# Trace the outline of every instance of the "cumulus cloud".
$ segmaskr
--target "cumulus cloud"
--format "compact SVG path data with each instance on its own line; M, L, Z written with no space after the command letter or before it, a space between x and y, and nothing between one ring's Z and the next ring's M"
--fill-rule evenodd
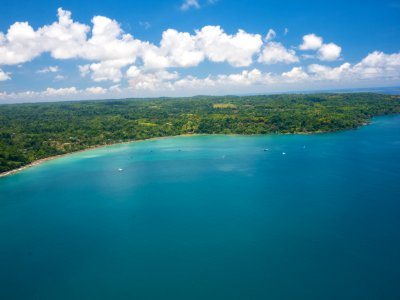
M107 91L107 89L100 87L88 87L90 88L86 88L85 91L91 94L105 94Z
M57 66L47 66L49 67L45 67L37 71L37 73L55 73L60 71L59 67Z
M257 69L250 70L245 70L239 73L227 74L229 75L222 74L214 76L210 75L204 78L200 78L189 75L181 78L178 73L174 72L159 71L147 73L134 72L135 77L129 81L130 83L130 88L134 91L144 91L157 92L161 91L165 92L178 91L199 91L210 88L217 89L223 89L230 90L239 87L248 87L254 85L260 85L272 83L274 80L270 73L263 73Z
M341 53L341 47L333 43L324 44L322 38L314 34L310 34L303 36L303 43L299 46L300 50L306 51L307 50L314 50L318 52L317 59L324 61L332 61L336 60L340 57ZM314 55L303 55L304 58L314 58Z
M83 98L83 97L92 99L103 98L105 94L112 92L114 93L118 91L118 86L113 86L109 88L95 87L91 87L84 89L78 89L73 86L71 87L59 88L55 88L49 87L44 90L40 91L29 91L6 93L8 92L0 92L0 100L25 102L44 101L78 100Z
M177 72L169 72L165 70L161 70L150 72L143 71L139 69L132 65L127 71L127 75L129 79L129 85L132 89L137 90L145 90L168 89L173 89L172 81L177 79L179 76Z
M85 58L84 52L86 51L87 35L91 28L87 25L72 21L71 12L58 8L58 21L48 26L43 26L36 31L36 43L41 47L40 52L50 52L52 57L59 59L67 59L79 57Z
M295 82L302 81L308 78L309 77L307 73L304 71L303 71L302 67L295 67L290 70L290 71L282 73L282 77L285 78L290 82Z
M314 77L314 79L321 80L339 80L347 78L351 75L352 71L351 66L352 65L348 63L344 63L338 67L334 67L334 68L327 66L317 64L313 64L309 66L308 65L308 70Z
M38 42L39 33L35 32L31 26L26 22L17 22L10 26L6 35L1 32L0 39L0 65L10 65L23 63L29 61L42 53L42 46Z
M90 75L95 82L105 81L120 82L123 76L122 69L136 63L138 58L142 61L145 69L163 69L177 67L191 67L196 66L205 60L220 63L225 62L235 67L244 67L249 66L253 63L253 59L260 51L263 44L262 37L258 34L247 33L243 30L239 30L234 34L228 34L219 26L206 26L192 34L171 29L164 31L159 46L148 42L135 39L132 35L124 33L118 21L102 16L95 16L92 20L92 27L72 20L72 13L59 8L58 13L58 21L35 30L26 22L17 22L10 27L6 35L0 32L0 65L25 63L46 52L56 59L68 59L77 58L90 61L90 63L78 66L82 76ZM270 42L264 49L263 62L270 63L283 62L287 63L297 61L293 50L286 50L279 44ZM43 73L58 71L53 66L38 71ZM271 39L277 34L271 29L266 39Z
M212 94L222 94L240 92L266 92L270 90L286 90L290 87L303 90L305 85L324 87L326 83L336 83L338 87L350 84L375 82L381 80L390 80L397 83L400 78L400 53L388 54L376 51L368 55L357 64L344 63L336 67L327 66L322 64L311 64L307 68L299 67L294 67L287 71L280 73L263 72L256 68L230 74L209 75L202 78L189 75L183 77L177 72L171 72L164 70L146 70L133 65L128 68L125 75L128 79L129 87L124 89L119 83L107 88L97 86L79 90L74 87L56 89L50 88L40 92L30 91L15 93L0 92L0 99L5 100L21 99L25 101L33 101L50 99L61 100L89 98L98 98L115 97L116 93L125 97L152 95L156 96L167 95L191 95L206 92Z
M314 34L309 34L304 36L303 37L303 42L300 46L299 48L302 50L317 50L322 46L323 40L322 38Z
M388 54L382 52L376 51L367 56L359 63L354 66L354 72L358 74L363 78L374 78L378 77L389 78L400 78L400 53Z
M328 43L330 44L324 44L319 48L318 52L318 56L320 60L327 61L332 61L336 60L340 57L341 51L341 47L333 43Z
M192 8L198 9L200 8L200 4L199 4L198 0L185 0L182 4L180 8L182 11L186 11Z
M270 42L268 43L267 43L262 52L258 60L258 62L268 64L285 63L287 64L299 62L299 60L294 50L290 49L286 49L281 43L275 42Z
M227 62L233 66L240 67L249 66L253 60L253 56L259 52L262 45L262 39L261 35L248 33L243 30L239 30L235 35L230 35L225 33L220 26L206 26L196 32L196 38L198 45L203 51L206 57L213 62Z
M269 30L265 38L265 39L267 42L272 40L276 37L276 33L273 29L269 29Z
M317 64L313 64L308 67L308 71L312 74L314 79L321 80L344 80L356 82L362 80L369 80L373 79L384 80L400 80L400 53L388 54L376 51L369 54L357 64L353 65L349 63L344 63L337 67L331 67Z
M78 66L81 76L84 77L90 74L93 81L99 82L102 81L107 81L107 80L115 82L119 82L123 76L121 70L122 67L126 66L126 61L122 60L108 60L97 63L90 64Z
M210 75L204 78L200 78L193 76L180 77L178 73L160 73L160 71L143 73L140 69L134 66L128 69L127 73L128 77L135 79L129 82L134 90L157 91L180 91L223 90L228 92L236 90L241 87L249 87L250 90L257 87L273 88L284 85L293 84L301 88L301 84L307 83L308 84L323 82L340 82L344 83L353 82L361 82L366 79L374 79L379 80L389 78L393 80L400 78L400 54L385 54L381 52L375 52L370 54L359 63L354 65L348 63L344 63L336 67L332 67L319 64L311 64L305 69L302 67L294 67L288 71L276 74L263 72L258 69L245 70L239 73L214 75Z
M54 77L54 81L60 81L65 79L67 78L63 75L59 74Z
M10 74L11 73L5 72L1 69L0 70L0 81L4 81L9 80L11 79Z
M90 74L93 81L103 81L107 80L117 82L121 81L123 68L133 64L140 58L143 62L144 68L151 69L162 69L176 67L191 67L196 66L206 59L213 62L226 62L235 67L245 67L253 63L253 57L259 53L263 43L260 35L248 33L240 29L236 34L228 34L219 26L206 26L192 34L171 29L164 30L159 46L136 39L132 35L124 33L118 21L102 16L95 16L92 20L92 27L72 20L71 12L59 8L58 13L58 21L42 27L35 31L27 22L17 22L10 27L6 35L0 32L0 65L9 65L25 63L46 52L56 59L68 59L77 58L92 61L79 67L83 77ZM56 71L55 67L49 67L39 71L43 73Z
M262 45L262 39L260 35L248 33L242 30L233 35L228 34L219 26L206 26L201 29L196 31L193 35L186 32L179 32L173 29L169 29L164 31L159 47L149 43L143 43L141 55L144 63L144 67L150 69L159 69L173 67L192 67L197 65L206 59L213 62L226 62L235 67L249 66L253 61L253 56L259 52Z
M6 35L0 32L0 65L11 65L24 63L30 61L43 53L48 52L54 59L63 59L80 58L93 61L104 62L101 66L101 70L114 63L119 67L126 66L135 62L141 45L141 41L135 39L129 34L125 34L117 22L106 17L99 16L95 16L92 20L93 25L92 29L89 26L75 22L71 18L71 13L60 8L58 11L58 21L50 25L44 26L35 31L27 22L15 22L9 29ZM88 34L91 29L91 37L88 39ZM102 76L93 76L96 78L102 78ZM52 71L50 69L42 71ZM95 65L92 69L96 69Z
M160 43L160 47L154 46L153 44L147 43L143 44L142 49L142 56L145 68L153 69L175 67L188 67L197 65L204 60L205 56L203 52L198 46L196 37L186 32L179 32L173 29L169 29L163 32L162 39Z
M78 93L78 90L75 88L77 87L71 87L67 88L61 88L57 89L53 88L48 88L42 93L43 95L52 96L61 96L74 95Z
M90 78L95 82L111 82L114 86L107 88L95 86L80 90L73 88L50 89L40 92L29 91L15 94L1 93L1 97L42 97L49 96L67 97L71 96L82 97L124 92L123 79L127 79L130 91L169 91L194 90L207 87L210 92L225 87L228 92L238 87L268 86L282 84L290 84L328 81L335 82L345 81L352 82L380 79L394 80L400 78L400 53L386 54L378 51L371 53L356 64L344 63L335 67L327 66L322 63L295 67L278 74L266 73L252 66L255 61L264 64L289 64L301 62L293 47L285 47L282 43L275 41L276 32L270 29L264 39L260 35L240 30L229 34L219 26L205 26L193 32L181 32L174 29L168 29L163 32L160 42L156 44L134 38L131 34L125 33L117 21L103 16L93 16L90 26L74 21L70 12L59 8L57 21L34 30L27 22L16 22L4 33L0 32L0 65L21 65L45 53L58 60L77 59L85 61L78 66L81 76ZM303 40L297 51L313 51L302 53L301 58L305 55L327 62L338 60L341 56L341 47L333 43L324 43L323 38L312 33L303 36ZM203 78L192 76L181 76L175 68L187 68L197 66L205 61L228 64L234 67L249 67L248 70L230 74L210 75ZM49 66L37 71L41 73L56 73L60 71L59 66ZM0 81L9 80L11 74L0 70ZM58 74L53 80L63 80L63 76Z

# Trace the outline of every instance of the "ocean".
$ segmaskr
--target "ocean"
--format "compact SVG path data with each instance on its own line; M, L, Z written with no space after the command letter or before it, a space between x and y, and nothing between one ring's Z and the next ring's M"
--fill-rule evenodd
M355 130L323 134L303 135L227 136L222 135L167 138L106 147L69 155L0 179L0 299L9 299L161 299L185 300L194 299L292 299L400 299L400 115L374 118L371 124Z

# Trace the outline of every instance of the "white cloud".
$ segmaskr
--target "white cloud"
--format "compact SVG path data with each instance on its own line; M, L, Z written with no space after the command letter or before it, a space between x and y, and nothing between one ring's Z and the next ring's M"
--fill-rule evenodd
M304 36L303 37L303 43L298 47L302 50L313 50L318 51L317 59L324 61L333 61L339 59L341 54L341 47L333 43L324 44L322 38L314 34L309 34ZM313 55L303 55L303 57L307 59L316 57Z
M17 22L10 26L6 35L1 33L0 38L0 65L10 65L23 63L29 61L42 53L42 46L37 42L38 40L39 34L33 30L33 28L26 22Z
M57 89L48 87L44 92L42 92L43 95L48 96L63 96L74 95L78 93L78 89L77 91L76 87L62 88Z
M40 91L28 91L8 93L6 92L0 92L0 100L4 100L7 102L34 102L39 100L42 101L60 101L71 100L92 99L104 98L106 95L111 96L111 92L114 96L116 93L121 91L118 85L113 85L109 89L100 87L90 87L86 89L77 89L76 87L54 88L50 87L44 90Z
M309 77L307 73L304 71L303 71L302 67L295 67L290 70L290 71L282 73L282 77L285 78L290 82L294 82L303 81Z
M161 48L169 59L171 66L179 66L183 67L196 66L204 59L204 55L202 51L196 47L196 38L185 32L178 32L172 29L167 29L169 30L164 31L161 42Z
M299 60L294 50L290 49L286 49L281 43L275 42L271 42L267 43L262 52L258 60L261 63L269 64L284 63L288 64L293 63L299 62Z
M303 50L317 50L321 47L323 43L323 39L320 37L314 34L303 35L303 43L300 45L300 49Z
M376 51L367 55L367 56L358 63L352 66L350 63L344 63L337 67L330 67L322 65L313 64L308 67L309 72L313 75L313 79L320 80L338 81L343 80L341 81L355 82L369 80L389 80L391 81L400 79L400 53L388 54Z
M160 43L160 48L148 43L142 45L142 55L145 68L153 69L173 67L188 67L197 65L204 60L204 52L196 45L196 36L193 36L186 32L179 32L173 29L169 29L163 32L162 39Z
M94 16L90 26L74 21L70 12L59 8L57 21L34 30L27 22L16 22L4 33L0 32L0 65L20 65L33 59L44 53L48 53L55 59L77 59L86 61L79 66L80 76L89 76L95 82L111 81L114 85L108 89L96 86L81 90L68 88L48 90L40 92L2 93L0 97L20 97L73 95L77 97L100 95L107 95L112 92L123 92L124 88L120 84L125 77L129 80L130 90L155 92L193 90L210 87L207 92L225 88L228 92L236 87L271 86L271 85L322 82L352 82L374 80L394 80L400 78L400 53L386 54L382 52L373 52L358 63L351 65L347 63L334 67L318 64L292 68L280 74L264 73L253 67L237 73L230 74L210 75L203 78L192 76L181 77L177 72L173 72L168 68L187 68L197 66L206 60L216 63L226 63L234 67L248 67L252 65L256 56L259 63L268 64L283 63L287 64L301 62L295 50L273 40L276 36L276 32L270 28L263 44L262 36L241 30L229 35L219 26L206 26L193 32L181 32L174 29L164 30L159 45L137 39L123 31L120 24L115 20L102 16ZM323 38L313 34L303 35L303 41L298 49L314 51L301 53L300 59L311 58L323 61L334 61L341 58L341 47L333 43L323 43ZM56 73L60 71L58 66L50 66L37 71L41 73ZM10 80L10 74L0 70L0 80ZM195 3L207 5L216 1L205 1ZM59 74L53 80L63 80L63 76Z
M340 57L341 51L341 47L333 43L328 43L330 44L324 44L319 48L318 52L318 56L320 60L327 61L332 61L336 60Z
M172 81L177 79L179 76L177 72L169 72L164 70L160 70L153 72L148 72L142 71L133 66L128 69L127 74L130 79L129 81L129 85L132 89L137 90L146 90L169 89L173 89Z
M141 46L141 41L135 39L129 34L124 34L119 24L114 20L101 16L97 16L92 19L93 26L91 38L86 43L81 57L89 60L102 61L118 61L119 63L123 62L127 65L135 62Z
M59 74L54 77L54 81L61 81L67 78L63 75Z
M273 29L269 29L269 30L265 38L266 41L268 42L272 40L276 37L276 33Z
M179 32L173 29L169 29L164 32L159 47L149 43L142 43L141 52L145 68L150 69L159 69L173 67L191 67L196 66L205 59L214 62L226 62L233 66L238 67L249 66L253 61L253 56L258 53L262 45L262 40L260 35L247 33L241 29L234 35L227 34L218 26L204 26L201 30L197 30L194 35L184 32Z
M107 91L107 89L100 87L90 87L85 89L86 92L92 94L105 94Z
M376 51L366 56L362 61L354 66L353 71L358 74L362 78L374 78L378 77L389 78L393 78L400 79L400 53L388 54L382 52Z
M121 85L119 84L118 84L111 86L109 89L109 91L114 93L118 93L122 92Z
M248 92L256 90L265 89L276 88L283 84L290 84L300 82L309 76L300 68L294 68L290 71L282 74L277 74L265 73L255 68L250 70L245 70L239 73L235 73L227 75L223 74L214 76L210 75L204 78L199 78L192 76L187 76L172 83L173 89L179 91L183 90L204 91L204 89L222 93L231 93L239 90Z
M259 34L253 34L240 30L234 35L227 34L220 26L206 26L192 34L171 29L164 31L159 46L147 42L134 39L132 35L124 33L119 24L114 20L101 16L95 16L92 20L92 27L73 21L70 12L58 9L58 21L40 28L36 31L27 23L16 23L10 27L7 36L1 33L0 40L0 64L18 64L27 62L47 51L56 59L68 59L77 58L92 61L90 63L79 67L82 77L91 74L91 78L95 81L106 81L119 82L122 78L121 69L136 62L137 58L141 58L146 69L161 69L175 67L191 67L196 66L206 59L213 62L226 62L235 67L241 67L248 66L253 63L253 56L259 53L263 41ZM56 71L53 66L39 71L43 73Z
M253 61L253 56L259 52L262 45L262 37L258 34L250 34L240 29L235 35L228 35L218 26L206 26L196 32L196 39L199 46L210 61L215 62L227 62L233 66L240 67L249 66Z
M180 8L182 11L186 11L192 8L198 9L200 8L200 4L199 4L198 0L184 0Z
M36 43L40 45L41 49L41 52L50 52L52 56L57 59L67 59L79 57L84 57L85 48L87 41L87 35L90 30L89 26L72 21L71 12L58 8L58 21L48 26L44 26L38 29Z
M129 78L133 78L138 76L141 72L141 70L137 67L134 65L130 67L129 68L126 73L127 77Z
M135 62L141 46L141 41L135 39L130 35L123 32L120 26L117 22L106 17L96 16L92 19L93 26L91 32L91 37L88 39L87 35L91 29L89 26L75 22L71 18L71 13L60 8L58 11L58 21L50 25L43 26L36 31L26 22L18 22L13 24L9 29L6 35L0 32L0 65L9 65L25 63L42 54L48 51L54 59L64 59L79 58L98 62L102 65L91 67L102 74L94 74L93 78L100 80L104 78L110 79L118 82L120 73L114 69L126 66ZM104 73L114 73L116 77L104 75ZM51 70L42 70L45 72ZM90 69L87 71L94 71Z
M11 79L10 74L11 73L5 72L1 69L0 70L0 81L4 81L9 80Z
M91 70L90 69L90 65L88 64L86 65L79 65L78 68L80 73L82 77L85 77L89 74Z
M269 73L263 73L257 69L253 69L249 71L245 70L240 73L236 74L224 75L219 75L218 78L217 83L223 85L230 85L234 86L239 85L246 85L248 86L256 84L268 84L274 82L273 76Z
M119 82L123 76L121 70L122 67L126 66L126 60L106 60L108 61L103 61L96 63L86 65L78 66L80 72L82 77L84 77L90 73L92 80L96 82L105 81L110 80L108 81Z
M400 66L400 53L388 54L383 53L383 52L376 51L372 53L371 53L360 62L361 65L371 67L379 67L388 68L386 67L399 68Z
M308 71L312 74L314 75L314 79L319 80L341 80L351 75L352 70L351 69L351 64L347 63L345 63L340 66L334 68L322 65L317 64L313 64L309 66L308 67Z
M0 92L0 99L7 101L22 101L53 100L90 99L114 97L117 95L121 97L144 96L172 96L193 95L201 93L214 94L255 93L264 93L270 91L288 91L288 89L302 90L306 89L339 87L370 86L370 84L382 81L396 83L400 78L400 53L388 54L380 52L373 52L356 64L344 63L336 67L332 67L320 64L310 64L307 69L296 67L281 73L275 73L263 72L255 68L231 74L210 75L200 78L189 75L181 77L177 72L169 72L165 70L144 70L132 64L125 73L130 86L126 89L119 84L106 88L97 86L79 90L74 87L57 89L49 88L41 92L29 91L14 93Z
M130 82L132 89L137 92L144 91L152 93L161 93L165 94L172 93L195 93L204 92L204 90L222 91L229 93L240 88L268 85L276 81L270 73L263 73L257 69L253 69L251 70L245 70L239 73L227 74L229 75L222 74L214 76L210 75L204 78L199 78L191 75L180 78L177 73L173 73L159 74L159 72L147 74L142 74Z
M48 66L50 67L45 67L37 71L37 73L55 73L60 71L59 67L57 66Z

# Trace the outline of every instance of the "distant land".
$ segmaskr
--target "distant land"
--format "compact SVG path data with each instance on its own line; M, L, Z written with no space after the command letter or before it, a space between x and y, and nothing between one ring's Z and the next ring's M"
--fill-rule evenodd
M400 113L400 96L389 93L342 93L287 94L242 96L201 96L182 98L164 98L80 101L0 105L0 173L6 173L48 158L100 146L145 139L192 134L239 134L246 135L278 133L283 134L303 134L329 132L355 128L368 123L371 117L376 116ZM386 91L396 91L394 87Z
M249 93L245 95L261 95L284 94L310 94L333 93L375 93L393 95L400 95L400 86L387 86L385 87L375 87L353 88L331 89L304 90L296 90L288 92L276 92L257 94L253 94Z
M207 96L222 97L233 96L231 97L242 96L260 96L264 95L295 94L315 94L338 93L372 93L392 95L400 95L400 86L387 86L383 87L377 87L355 88L329 89L317 89L313 90L309 89L301 90L292 90L287 92L283 91L256 93L228 94L220 94L214 95L205 93L191 96L173 97L168 96L150 97L121 97L117 98L89 99L76 99L60 98L55 100L49 99L45 100L42 98L38 100L34 98L20 99L0 99L0 106L6 104L40 103L63 102L82 101L103 100L130 100L137 99L141 100L146 99L170 99L183 98L202 97Z

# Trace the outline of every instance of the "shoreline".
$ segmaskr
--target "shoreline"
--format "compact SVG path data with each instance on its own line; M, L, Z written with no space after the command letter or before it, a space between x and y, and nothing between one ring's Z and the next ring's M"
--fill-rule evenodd
M48 157L36 160L24 166L15 169L0 173L0 178L12 175L33 167L40 165L48 161L50 161L64 157L96 149L119 145L128 144L139 142L147 141L158 140L169 138L179 137L200 136L205 134L181 134L183 135L167 136L157 137L145 139L127 141L101 145L92 146L84 149L63 154Z
M168 138L185 137L199 136L212 135L244 135L242 134L200 134L183 134L172 136L165 136L149 138L145 139L133 140L108 144L99 145L93 146L80 150L58 155L36 160L26 165L19 168L4 172L0 173L0 178L12 175L33 167L40 165L48 161L51 161L60 158L79 153L96 149L101 148L118 145L129 144L137 142L150 141L155 140L159 140ZM335 133L333 132L352 130L371 124L371 120L368 121L355 128L350 128L342 130L330 131L305 132L287 133L280 133L260 134L263 135L310 135L314 134ZM243 136L250 136L258 134L252 134L248 135Z

